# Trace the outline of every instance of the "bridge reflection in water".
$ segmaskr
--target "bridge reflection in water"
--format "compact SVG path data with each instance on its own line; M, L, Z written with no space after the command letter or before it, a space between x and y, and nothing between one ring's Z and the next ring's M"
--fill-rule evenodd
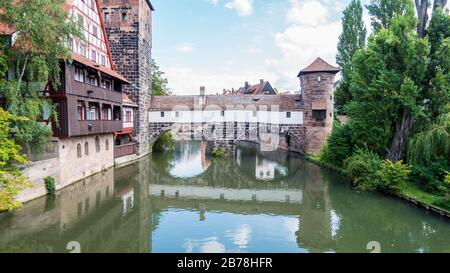
M358 193L351 190L343 179L300 158L286 153L260 153L253 146L240 147L235 160L214 160L206 157L203 142L179 141L174 153L165 155L155 154L150 158L121 169L100 174L67 188L55 198L43 198L29 203L20 211L0 215L0 252L70 252L66 248L68 242L75 241L80 243L82 252L346 252L368 252L365 247L369 241L379 241L384 252L450 252L450 223L394 199L370 193Z

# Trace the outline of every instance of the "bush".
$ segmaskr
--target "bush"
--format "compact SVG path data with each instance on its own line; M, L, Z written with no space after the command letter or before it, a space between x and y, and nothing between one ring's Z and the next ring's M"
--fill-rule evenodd
M54 195L56 190L55 179L52 177L49 176L44 178L44 183L45 183L48 194L53 195Z
M344 168L346 169L348 177L354 186L360 189L364 190L375 189L376 185L377 178L376 173L379 169L381 164L381 158L376 154L366 150L357 150L354 155L344 161Z
M321 153L321 160L337 166L341 168L345 159L352 155L353 149L352 139L350 127L346 124L344 125L336 125L331 135L328 140L327 150L323 153Z
M230 156L230 155L229 151L222 147L216 147L218 148L214 148L212 152L213 157L218 158L220 158Z
M405 164L401 161L394 163L388 160L384 160L380 165L379 169L376 173L376 184L378 189L384 192L391 193L396 193L400 192L408 180L409 175L411 172L410 166Z
M159 152L170 151L174 149L175 141L171 132L163 132L153 145L152 150L154 152Z
M441 195L445 195L446 191L446 187L444 181L446 174L446 172L450 167L445 161L441 160L442 161L429 162L425 164L415 164L412 166L411 179L414 182L427 192L434 194Z

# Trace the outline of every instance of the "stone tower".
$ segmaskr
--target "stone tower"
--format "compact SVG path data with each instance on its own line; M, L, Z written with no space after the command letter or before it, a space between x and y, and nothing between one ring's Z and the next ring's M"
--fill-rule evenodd
M135 117L134 128L137 145L137 153L142 156L149 152L148 133L148 107L150 99L151 89L151 75L150 71L151 63L152 37L152 13L154 10L150 0L101 0L102 4L104 20L109 41L112 55L117 70L129 80L131 84L124 87L124 91L139 107Z
M306 153L318 153L326 142L329 135L332 132L334 116L334 88L335 76L340 70L339 68L332 66L319 57L313 63L306 68L300 71L298 75L300 79L302 100L304 104L304 124L307 129L306 134Z

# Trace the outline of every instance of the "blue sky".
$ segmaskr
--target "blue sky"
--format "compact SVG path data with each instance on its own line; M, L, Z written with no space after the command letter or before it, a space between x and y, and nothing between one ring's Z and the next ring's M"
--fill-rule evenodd
M320 56L330 63L335 65L336 46L341 30L340 20L342 12L351 0L153 0L152 2L156 10L153 14L153 56L157 63L166 74L169 81L169 86L175 94L198 94L200 86L206 86L208 93L214 94L225 89L237 88L243 85L245 81L256 83L261 79L268 80L281 91L297 92L300 88L296 76L300 69L310 64L316 57ZM366 10L364 20L369 24L370 20ZM363 4L369 0L362 0Z

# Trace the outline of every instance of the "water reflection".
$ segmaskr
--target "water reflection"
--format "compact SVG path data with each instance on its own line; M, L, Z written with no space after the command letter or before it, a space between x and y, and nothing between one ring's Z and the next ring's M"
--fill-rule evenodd
M392 198L370 193L359 193L351 190L343 179L295 156L284 153L261 153L249 146L241 147L236 160L214 160L207 157L201 142L182 142L177 144L177 150L171 155L157 155L119 170L102 173L70 187L61 192L55 199L43 198L29 203L20 211L0 215L0 252L69 252L66 248L68 241L80 241L82 252L368 252L366 246L369 241L379 241L383 252L450 252L450 223L446 221Z

